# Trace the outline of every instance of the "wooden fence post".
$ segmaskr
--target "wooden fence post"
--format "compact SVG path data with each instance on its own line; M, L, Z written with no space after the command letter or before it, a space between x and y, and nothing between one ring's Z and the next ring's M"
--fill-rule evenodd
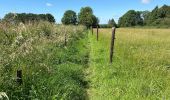
M17 70L17 82L20 86L22 83L22 70Z
M66 46L67 45L67 41L66 32L64 38L65 38L64 45Z
M93 34L93 26L91 27L92 31L92 36Z
M99 32L98 34L99 30L98 28L99 28L97 24L97 40L98 42Z
M114 27L113 26L112 31L111 43L110 50L110 63L112 63L113 59L112 61L113 56L114 44L115 40L114 42L115 38L115 32L116 28Z

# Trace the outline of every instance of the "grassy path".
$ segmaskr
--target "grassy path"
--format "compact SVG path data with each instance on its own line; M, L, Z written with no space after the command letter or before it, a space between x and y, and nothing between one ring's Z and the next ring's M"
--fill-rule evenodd
M89 37L91 51L90 53L89 66L90 66L87 70L89 77L88 75L88 80L90 80L90 88L88 90L89 99L92 100L96 99L100 100L101 98L101 100L105 98L105 99L109 96L101 94L106 90L105 88L109 89L108 85L109 86L108 84L104 83L104 81L107 81L107 83L112 83L108 81L111 81L109 80L105 80L107 76L104 76L106 75L104 74L109 72L106 72L110 70L108 66L110 65L107 63L108 59L107 56L109 52L107 52L108 47L106 43L110 41L105 40L101 38L100 38L98 42L97 43L95 35L92 36L90 32ZM105 67L108 67L104 70L101 70ZM108 90L107 92L109 92Z
M146 30L138 29L118 29L116 33L116 39L114 60L113 64L109 64L109 52L111 33L110 35L111 30L107 29L100 29L99 40L100 41L96 41L95 35L92 36L90 32L89 37L91 51L90 52L89 67L86 71L88 75L87 79L89 82L89 87L87 91L90 100L153 100L166 99L170 99L169 92L170 94L170 69L169 71L170 63L170 49L170 45L168 45L170 42L169 38L170 38L169 30L167 29L158 30L154 29L144 29Z

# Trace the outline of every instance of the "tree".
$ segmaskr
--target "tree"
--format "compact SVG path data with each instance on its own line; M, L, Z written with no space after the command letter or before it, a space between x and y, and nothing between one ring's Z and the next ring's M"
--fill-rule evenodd
M158 18L158 6L156 6L152 11L151 18L154 20Z
M39 20L46 21L47 19L46 15L44 14L39 14L38 18L36 19Z
M147 20L150 14L150 12L146 10L147 11L141 11L141 17L143 20L143 25L146 25L147 24Z
M120 18L118 22L119 26L124 27L129 27L139 25L143 25L143 19L141 18L141 14L138 10L137 12L134 10L130 10L121 17Z
M92 26L98 26L99 24L99 19L94 15L92 15L92 22L93 20Z
M159 26L160 27L165 26L169 26L170 24L170 6L164 5L161 7L159 9L157 5L151 12L146 15L148 16L144 19L144 23L149 26L149 25L154 26Z
M19 23L20 22L26 23L29 22L40 21L44 21L55 22L55 21L54 17L50 14L39 14L25 13L8 13L8 15L7 13L3 19L4 20L11 22Z
M158 27L169 27L170 25L170 6L166 5L164 5L161 7L159 9L157 5L151 12L147 11L138 11L130 10L121 17L119 18L118 25L122 27L127 27L139 25L155 26Z
M85 25L87 28L91 28L89 27L95 23L96 25L95 21L96 23L96 19L93 14L93 10L89 7L83 7L85 8L81 8L80 13L78 15L79 20L79 24Z
M158 8L158 17L161 18L165 18L166 17L170 14L170 10L168 6L167 5L163 5L159 10Z
M114 20L115 19L112 19L108 21L108 26L107 24L108 28L114 27L117 27L117 25Z
M141 11L141 17L144 21L145 18L146 20L150 12L146 10L147 11Z
M55 23L55 19L53 15L48 13L45 15L47 19L47 21L54 23Z
M62 20L61 20L63 24L68 25L73 24L71 25L76 25L77 23L77 17L76 12L75 12L71 10L67 10L64 14Z
M4 16L3 20L10 21L14 21L16 15L13 13L9 13Z

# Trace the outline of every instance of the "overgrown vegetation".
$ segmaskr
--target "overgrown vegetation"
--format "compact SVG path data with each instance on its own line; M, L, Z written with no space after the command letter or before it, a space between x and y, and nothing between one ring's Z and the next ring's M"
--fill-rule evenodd
M99 26L99 20L93 13L92 7L83 7L78 14L71 10L67 10L64 14L62 21L63 25L56 25L54 17L50 14L44 14L8 13L0 22L0 95L0 99L4 98L14 100L84 100L88 99L97 100L111 100L115 99L122 100L126 99L133 100L133 99L142 100L170 99L169 92L170 94L170 75L169 71L170 65L170 52L169 39L170 37L168 29L157 30L155 29L140 29L120 28L116 33L116 41L113 64L109 64L109 50L111 34L111 30L101 29L99 35L99 41L96 41L96 36L87 33L87 30L92 26L94 27ZM152 12L146 11L140 11L130 10L119 19L118 26L113 19L109 20L107 24L100 25L101 28L122 27L139 27L143 26L150 27L169 27L170 23L170 6L165 5L160 8L156 7ZM16 74L17 70L22 70L22 77L23 83L18 85Z
M53 100L83 100L86 98L86 94L85 89L86 83L84 79L83 70L87 66L88 60L88 50L86 42L87 40L86 31L84 26L70 26L56 25L52 23L44 22L37 22L39 23L27 24L21 24L17 26L9 23L0 23L0 67L0 91L6 93L10 100L16 100L28 99ZM17 84L16 79L16 70L22 70L23 76L23 84L21 85ZM64 46L65 35L67 38L67 46Z

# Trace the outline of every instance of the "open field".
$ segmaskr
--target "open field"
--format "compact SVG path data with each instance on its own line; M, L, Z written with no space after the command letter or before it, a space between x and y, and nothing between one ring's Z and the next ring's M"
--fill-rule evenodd
M97 0L1 0L0 5L1 10L0 11L0 100L170 100L170 0L134 0L133 3L126 0L105 0L101 1Z
M89 34L90 44L91 49L90 54L89 66L90 66L87 70L87 79L90 83L89 89L87 91L90 99L93 100L158 100L163 99L165 100L170 99L170 41L170 29L142 29L124 28L120 28L116 30L116 39L114 55L113 64L109 64L109 55L110 45L111 33L111 29L100 29L99 36L99 42L96 41L96 35Z
M58 25L46 22L39 22L41 23L27 24L21 24L17 26L14 26L6 24L5 28L1 23L0 28L0 50L3 52L0 52L0 92L5 92L8 97L13 100L24 99L57 100L106 100L149 100L170 99L170 46L170 29L148 29L126 28L118 28L116 31L116 37L113 63L109 64L109 58L111 35L111 29L99 29L99 41L96 41L96 32L92 35L90 31L87 32L86 28L82 26L68 26ZM16 82L16 74L17 70L22 70L22 79L23 83L21 85Z

